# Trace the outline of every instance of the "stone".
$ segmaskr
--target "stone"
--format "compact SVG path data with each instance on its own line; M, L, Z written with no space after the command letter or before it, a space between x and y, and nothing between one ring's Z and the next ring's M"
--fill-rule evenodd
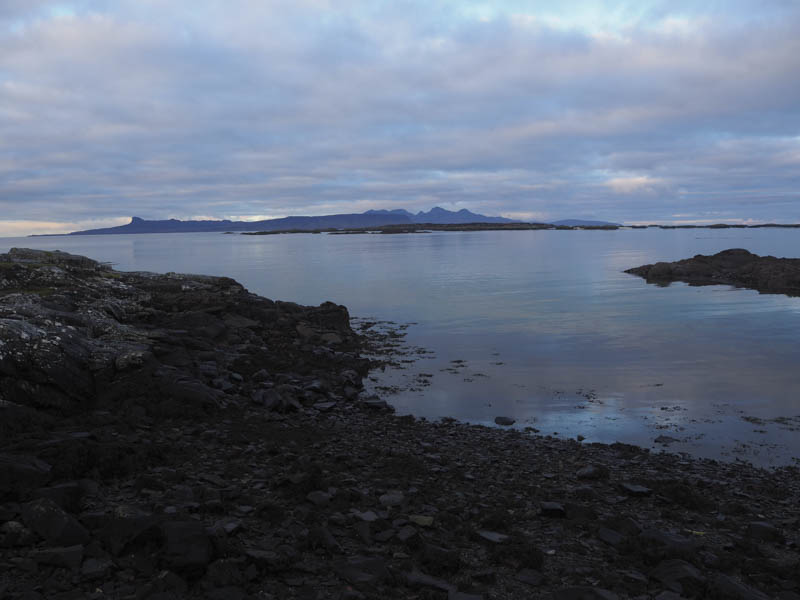
M611 529L605 527L601 527L598 531L597 537L602 541L611 546L616 547L620 546L624 539L623 535Z
M353 526L359 537L364 543L368 545L372 543L372 534L371 530L370 523L363 521L357 521ZM378 541L383 542L390 538L391 536L380 539L376 538ZM392 530L392 535L394 533Z
M479 538L494 544L500 544L507 541L509 538L509 536L504 534L492 531L486 530L478 530L476 533Z
M385 507L392 507L397 506L403 503L404 499L404 494L400 491L395 490L391 490L385 494L381 495L378 501Z
M310 502L317 506L322 506L327 505L330 501L332 497L329 493L320 490L316 490L308 493L306 497Z
M642 532L642 528L639 522L630 517L624 516L618 516L604 521L604 525L626 536L638 536ZM655 532L658 530L652 529L651 531Z
M218 520L209 528L209 533L214 536L229 536L235 534L243 529L242 521L233 517L225 517Z
M448 600L484 600L484 596L480 594L474 594L462 592L451 589L448 593Z
M51 478L51 465L32 456L0 453L0 498L7 494L18 496L27 492L45 485Z
M559 503L555 502L546 501L540 503L540 509L541 515L546 517L565 518L567 514L565 509L563 505Z
M430 516L416 515L410 515L408 519L411 522L422 527L432 527L434 520L434 518Z
M204 577L205 581L210 583L217 588L223 588L229 586L239 586L245 583L243 568L245 561L243 558L222 558L216 560L209 565Z
M35 500L24 505L22 509L23 520L28 527L52 544L63 546L73 546L87 543L89 539L89 532L73 517L68 514L54 502L48 498Z
M781 531L772 524L764 521L755 521L749 523L747 529L748 536L754 539L767 542L772 542L780 544L784 543L784 537Z
M711 597L729 600L771 600L768 595L736 580L729 576L721 573L716 573L711 579L708 586Z
M166 522L162 526L163 540L163 558L166 565L175 571L192 570L203 568L210 563L213 557L213 548L209 537L202 523L195 521Z
M517 421L514 419L509 417L503 416L497 416L494 420L495 424L502 426L511 426Z
M676 438L669 436L664 435L660 435L654 439L654 442L660 444L664 445L668 445L673 443L680 442L680 440Z
M363 399L362 404L367 408L377 410L391 410L391 406L384 400L381 399L376 396Z
M341 553L342 549L341 546L327 527L321 526L312 528L309 532L309 540L318 547L324 548L331 553Z
M37 498L48 498L52 500L67 512L76 513L80 511L81 507L81 503L84 493L84 489L80 482L75 481L38 489L32 494Z
M331 345L339 345L343 343L343 340L341 336L335 333L326 333L319 338L325 343Z
M14 520L20 513L21 508L19 504L15 503L6 503L4 504L0 504L0 522L4 522Z
M685 537L675 533L662 531L655 529L646 529L641 532L638 537L640 541L645 547L645 551L654 554L660 555L664 558L672 556L680 556L692 550L694 546L693 541Z
M523 569L516 574L515 579L530 586L535 587L542 585L544 578L541 572L531 569Z
M408 525L403 527L397 532L396 536L399 541L406 543L411 540L417 536L417 530L413 527Z
M473 580L478 581L485 584L491 584L497 581L497 570L493 568L483 568L476 571L472 572L471 576Z
M303 338L307 339L312 337L316 335L316 331L307 325L303 324L297 324L296 329L297 333Z
M247 593L243 588L235 586L226 586L224 587L218 588L211 590L206 593L204 598L208 600L247 600L249 597Z
M591 464L580 468L576 473L576 478L584 480L596 480L607 479L609 475L609 472L607 468L603 466Z
M98 536L114 556L120 556L127 548L153 541L160 537L160 517L153 515L133 506L122 504L115 507L109 515L97 515L99 533Z
M413 588L418 587L427 587L443 591L448 593L457 591L457 587L441 579L429 575L417 570L413 570L405 576L409 586Z
M684 597L672 591L667 590L663 591L656 596L654 600L685 600Z
M109 574L115 565L112 560L104 558L87 558L81 567L81 575L84 580L92 580L105 579Z
M369 511L362 512L357 510L352 510L353 514L359 519L366 522L375 522L378 518L377 514L373 511L369 510Z
M555 591L552 595L552 600L619 600L619 596L615 592L600 588L585 586L574 586Z
M628 569L619 572L627 581L634 582L646 585L648 582L648 578L644 574L640 572L635 570Z
M453 550L449 549L429 543L425 543L422 549L422 553L421 557L422 561L427 567L435 572L457 572L461 565L460 554L457 550Z
M54 547L34 551L30 556L36 563L66 568L76 572L81 565L84 553L84 545L75 545L67 547Z
M176 573L169 570L161 570L151 582L150 591L157 593L152 596L143 593L143 596L150 600L156 597L159 593L164 594L164 598L181 598L185 597L189 587L186 581ZM137 598L142 596L142 594L137 594Z
M397 533L396 529L389 528L378 533L374 535L374 539L380 543L384 543L388 541L394 537Z
M338 575L350 583L356 586L364 585L371 586L376 585L389 575L385 563L383 559L376 557L353 556L343 560L334 562L334 570Z
M269 550L251 549L246 549L244 555L257 566L268 569L274 569L280 566L281 562L281 558L277 552Z
M11 548L21 546L28 546L34 544L37 538L35 534L21 523L17 521L8 521L0 525L0 548Z
M671 590L681 594L685 592L692 592L699 591L705 583L705 578L697 568L684 560L680 559L671 559L660 562L650 573L650 577L659 581Z
M620 489L624 492L631 496L636 497L645 497L653 494L651 489L641 485L624 482L619 484Z

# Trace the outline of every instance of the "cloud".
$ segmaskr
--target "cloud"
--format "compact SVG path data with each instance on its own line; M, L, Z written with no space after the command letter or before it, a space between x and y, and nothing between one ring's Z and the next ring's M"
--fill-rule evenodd
M401 1L392 3L234 0L230 2L129 0L9 3L0 12L0 214L37 222L148 217L309 214L400 207L418 211L439 204L489 213L554 218L589 215L614 221L668 219L690 205L731 218L765 218L800 221L797 167L800 154L800 8L794 3L733 1L722 6L689 2L573 3L566 9L549 2L474 3Z
M616 177L608 180L603 184L616 193L621 194L646 194L655 192L657 187L662 185L663 181L657 178L646 176L632 176L628 177Z

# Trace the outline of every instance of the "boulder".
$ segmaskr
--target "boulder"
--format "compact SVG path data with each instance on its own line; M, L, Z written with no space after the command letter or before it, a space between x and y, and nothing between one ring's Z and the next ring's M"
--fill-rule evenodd
M119 556L129 547L144 545L150 542L156 543L160 541L161 532L159 527L160 521L159 517L146 512L136 507L123 504L115 507L110 514L98 516L96 520L99 531L98 537L102 540L113 555Z
M35 534L21 523L17 521L8 521L0 525L0 548L11 548L21 546L28 546L34 544L37 538Z
M376 557L353 556L346 559L337 561L333 565L335 571L340 577L353 585L358 587L365 586L373 586L385 579L388 575L385 561L382 558Z
M75 545L67 547L56 547L38 550L32 553L30 557L38 563L52 566L61 567L76 571L80 568L83 559L84 549L84 545Z
M708 586L708 597L717 600L769 600L770 596L722 573L717 573L711 579Z
M671 559L660 562L650 573L650 577L659 581L672 591L686 595L691 595L700 591L705 583L706 579L698 569L686 561L679 559Z
M25 524L51 544L63 546L71 546L88 543L89 533L75 518L71 516L49 498L43 498L31 502L23 506L22 513Z
M1 453L0 458L0 498L7 495L18 497L23 496L31 491L44 485L50 480L52 468L49 464L29 455L20 455Z
M163 542L162 558L166 566L178 572L185 571L198 571L206 567L213 560L213 547L210 539L203 524L197 521L178 521L162 523Z

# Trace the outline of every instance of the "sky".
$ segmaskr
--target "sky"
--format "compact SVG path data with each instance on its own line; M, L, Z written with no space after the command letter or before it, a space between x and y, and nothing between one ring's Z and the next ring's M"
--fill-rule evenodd
M0 236L53 233L126 223L132 216L154 219L253 219L398 208L416 211L438 206L535 221L588 218L628 223L800 222L800 1L773 0L591 2L428 0L84 0L80 1L2 0L0 7Z

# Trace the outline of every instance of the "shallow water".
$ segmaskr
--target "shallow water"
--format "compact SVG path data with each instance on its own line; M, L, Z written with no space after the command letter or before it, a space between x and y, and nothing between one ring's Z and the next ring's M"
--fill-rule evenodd
M408 343L433 351L405 369L378 373L372 387L398 386L406 390L388 397L400 412L435 418L448 416L479 423L491 423L496 415L512 416L520 427L531 426L545 433L605 442L622 441L711 457L748 460L763 465L791 464L800 451L800 299L720 286L692 287L680 283L658 288L621 271L630 267L741 246L756 253L800 258L800 230L649 230L481 232L336 236L307 234L260 236L209 234L164 234L0 239L0 252L14 246L60 249L115 263L116 269L206 273L233 277L258 294L312 305L328 300L347 305L353 316L417 323L408 328ZM652 442L660 434L680 440L666 446Z

